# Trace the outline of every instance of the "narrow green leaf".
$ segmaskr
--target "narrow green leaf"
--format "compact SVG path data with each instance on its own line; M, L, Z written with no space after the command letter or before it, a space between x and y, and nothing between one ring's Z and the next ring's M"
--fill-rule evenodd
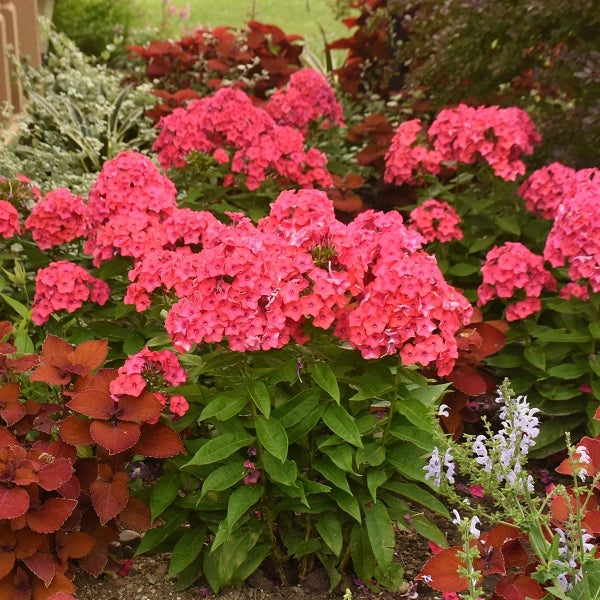
M411 483L406 483L394 481L389 481L382 487L393 491L415 502L420 504L445 517L451 520L451 516L445 505L432 494L418 485Z
M265 451L262 456L262 464L266 472L273 481L289 486L295 487L297 476L297 469L296 465L293 461L285 460L283 463L276 458L272 456L269 452Z
M195 583L203 574L202 568L202 564L200 560L196 560L179 573L174 586L175 591L178 592L185 590Z
M367 473L367 486L370 494L374 502L377 502L377 490L386 480L388 476L383 470L376 470L370 469Z
M306 416L297 423L291 427L287 431L289 443L292 443L305 435L313 429L319 421L325 409L325 404L318 404L312 411L306 414Z
M212 471L204 481L201 492L201 498L210 491L221 491L229 488L241 480L244 475L244 461L237 461L220 466L214 471Z
M188 511L176 508L172 508L163 514L163 519L165 520L165 524L149 530L145 533L144 537L135 552L135 556L138 556L153 549L163 542L181 526L185 521L188 515Z
M401 474L410 479L418 481L424 481L424 475L423 468L425 464L424 456L426 452L409 442L400 442L387 451L386 462L392 466Z
M371 466L380 466L384 461L386 456L384 447L379 443L375 442L371 442L364 445L364 447L356 450L356 462L359 469L361 464L365 463Z
M351 495L351 491L347 481L345 472L337 467L330 459L324 457L314 462L314 468L320 473L329 481L339 488L345 491Z
M351 557L355 573L365 582L370 581L373 576L375 565L375 558L370 544L366 527L355 524L351 532L350 543Z
M260 499L263 491L263 486L254 484L254 485L240 486L232 492L228 502L227 519L227 526L230 532L232 531L234 526L241 516Z
M378 564L382 566L389 564L393 561L395 541L395 536L392 523L386 507L382 502L368 504L364 509L365 519L365 523L372 551Z
M577 365L569 363L565 364L561 364L551 368L547 371L549 375L561 379L576 379L580 377L586 373L588 369L588 365Z
M151 516L152 520L156 519L173 501L177 496L181 483L181 478L178 470L173 472L169 472L162 476L156 485L153 487L150 499Z
M31 316L31 312L29 308L28 308L20 302L13 298L3 293L0 293L0 297L12 308L26 321L29 321Z
M416 446L426 451L432 451L435 445L435 443L430 433L411 425L403 425L395 424L389 430L390 434L399 439L411 442Z
M351 516L358 522L361 523L361 517L360 508L358 502L354 496L334 487L331 492L331 496L342 510L343 510Z
M533 345L525 348L523 352L524 357L534 366L542 370L546 370L546 357L542 348L538 346Z
M203 525L198 527L193 527L186 531L178 541L175 546L172 553L169 565L168 576L178 574L191 564L199 555L204 545L206 529Z
M265 417L269 418L271 411L271 400L269 392L265 384L261 381L254 381L252 380L247 382L247 388L250 396L256 406Z
M412 528L427 539L444 548L448 547L448 543L444 534L438 527L422 515L413 515L411 523Z
M397 411L408 419L415 426L425 432L431 432L433 425L431 417L430 409L419 400L410 396L409 397L401 398L394 402L394 406Z
M357 447L362 448L363 446L357 426L353 418L342 406L330 404L326 409L322 416L323 422L336 434L343 439Z
M220 421L226 420L238 414L244 407L248 400L246 396L239 391L228 391L217 395L210 401L202 411L198 420L199 422L215 416Z
M339 557L343 546L343 542L342 527L338 516L328 511L319 518L316 524L316 528L325 543L331 550L335 556Z
M268 419L263 416L259 416L255 422L258 439L265 449L282 462L286 459L288 451L288 438L285 430L277 420L273 419Z
M333 462L337 466L341 469L349 473L354 473L353 464L353 448L347 444L342 442L340 445L319 447ZM363 449L358 448L357 453Z
M268 556L271 552L271 548L270 544L260 544L251 549L248 553L245 561L237 568L234 576L232 579L232 584L241 585L249 576L253 574Z
M312 388L310 388L301 392L293 397L273 411L273 417L277 419L285 429L289 429L299 423L316 408L319 402L322 392Z
M329 365L322 361L318 361L309 363L308 369L316 383L323 389L339 404L340 400L340 392L336 377L333 371Z
M199 449L191 460L181 468L194 465L209 465L229 457L238 450L244 447L250 446L254 441L254 437L248 435L242 436L236 433L226 433L219 436L208 441Z

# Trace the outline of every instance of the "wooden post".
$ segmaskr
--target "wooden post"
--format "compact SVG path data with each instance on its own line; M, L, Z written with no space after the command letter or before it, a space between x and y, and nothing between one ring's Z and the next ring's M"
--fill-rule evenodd
M2 105L6 102L12 103L10 80L10 71L7 48L7 36L4 16L0 14L0 84L0 102Z
M30 64L34 67L41 67L41 54L38 15L38 7L37 0L18 0L15 6L17 13L17 30L20 48L21 57L29 57ZM13 4L13 0L0 0L0 4Z
M20 49L17 25L17 11L15 6L12 2L0 5L0 14L4 17L6 29L7 41L11 45L13 56L19 59L20 55ZM12 102L15 112L20 112L23 107L23 99L21 82L17 72L11 60L10 65L10 83Z

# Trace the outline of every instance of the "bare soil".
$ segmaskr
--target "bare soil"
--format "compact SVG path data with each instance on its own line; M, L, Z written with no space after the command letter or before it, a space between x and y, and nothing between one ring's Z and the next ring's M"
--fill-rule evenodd
M403 565L405 572L405 585L403 590L395 593L385 592L372 592L358 582L350 580L343 582L339 590L328 593L328 578L324 570L318 569L311 572L300 585L283 588L260 570L251 576L242 588L223 590L217 597L222 600L342 600L346 589L351 589L353 600L398 600L402 599L437 600L442 595L419 582L415 587L412 580L419 572L427 559L431 556L426 541L415 532L398 532L396 551L397 560ZM167 576L169 554L132 558L133 564L127 575L120 575L114 572L107 572L96 578L79 571L74 579L78 589L74 594L78 600L196 600L215 597L206 582L201 581L185 591L175 591L174 580ZM126 560L131 551L125 543L114 546L114 559L119 562Z

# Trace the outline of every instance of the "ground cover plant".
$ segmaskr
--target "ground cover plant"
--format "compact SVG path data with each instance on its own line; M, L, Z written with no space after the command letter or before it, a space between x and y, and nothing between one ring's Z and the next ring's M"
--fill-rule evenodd
M355 575L366 589L397 591L403 584L403 568L393 555L397 531L414 529L442 549L450 544L423 508L458 524L465 543L439 551L423 568L419 580L444 593L478 598L481 577L496 576L492 597L518 600L528 597L592 598L597 532L597 422L600 388L596 351L600 283L597 220L599 189L596 168L578 170L555 162L537 169L526 166L542 141L534 120L521 108L460 104L417 116L403 98L346 97L321 73L300 67L293 59L260 102L242 85L217 85L164 115L151 131L152 149L124 136L89 156L88 174L71 187L62 169L37 171L21 158L0 182L1 300L12 325L3 324L0 450L0 524L10 542L0 550L0 591L23 587L23 597L63 599L73 593L71 559L93 563L96 574L110 561L106 549L119 519L132 528L128 500L144 518L134 524L146 531L136 553L170 551L169 573L183 590L203 577L215 592L242 583L261 565L281 584L300 582L318 564L327 572L332 590ZM545 464L572 479L544 495L524 464L528 457L553 458ZM27 133L74 138L46 114L31 120ZM294 41L272 28L251 23L258 57L271 34L293 51ZM504 386L494 404L497 385L508 374L514 393ZM99 530L104 544L97 554L89 543ZM166 78L180 76L176 62L167 62ZM57 82L74 69L58 61ZM56 506L52 519L38 514L45 505ZM140 475L151 466L154 478L144 484ZM219 41L234 39L222 28ZM40 108L49 102L32 93ZM453 510L435 496L448 496ZM163 43L167 55L177 43ZM73 550L62 548L73 535Z

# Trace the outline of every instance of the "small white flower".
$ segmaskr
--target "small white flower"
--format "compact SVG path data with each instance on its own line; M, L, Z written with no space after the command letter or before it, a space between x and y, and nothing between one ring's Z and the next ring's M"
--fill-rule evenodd
M454 518L452 519L452 523L456 525L460 525L461 521L461 519L460 515L457 510L458 509L453 509L452 514L453 512Z
M581 445L576 448L576 452L577 454L578 452L579 456L578 462L582 464L590 464L591 460L586 447L582 445Z
M450 448L448 448L444 456L444 465L447 469L446 474L446 478L450 484L454 484L455 480L454 478L455 470L455 466Z
M471 520L469 532L474 538L478 539L480 536L480 532L477 527L477 525L481 523L480 522L479 518L477 516L473 516Z
M440 416L449 417L449 411L450 407L449 406L445 404L441 404L437 412L437 416Z
M577 474L581 480L581 481L585 481L585 480L588 475L588 473L586 469L585 468L581 468L577 473Z

